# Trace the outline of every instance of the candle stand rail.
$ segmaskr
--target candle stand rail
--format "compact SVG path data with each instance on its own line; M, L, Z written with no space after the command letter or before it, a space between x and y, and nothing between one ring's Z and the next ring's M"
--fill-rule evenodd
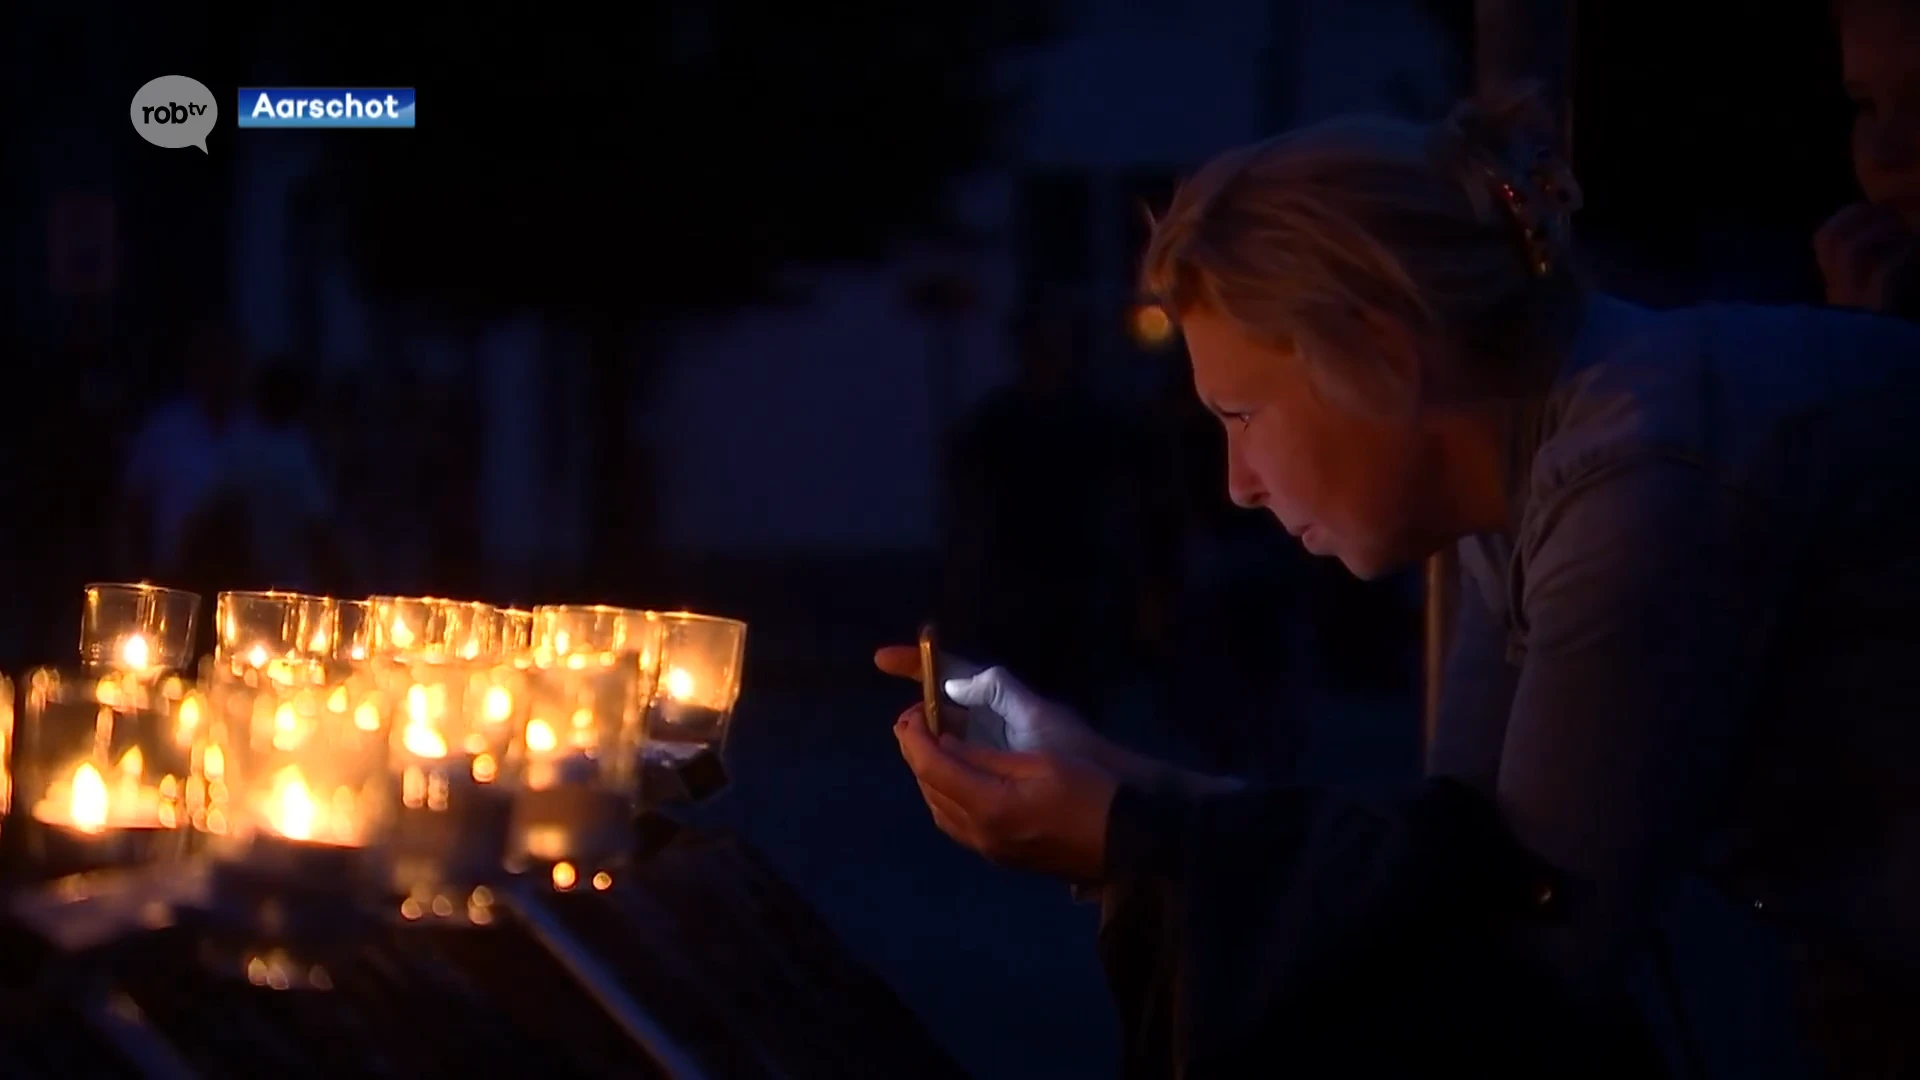
M851 957L820 917L757 854L732 835L686 827L653 810L636 825L634 857L615 875L579 881L527 873L487 891L489 903L444 917L356 910L325 894L253 880L242 889L203 859L47 881L26 881L7 863L8 903L0 917L0 1074L23 1077L120 1076L161 1078L502 1076L674 1078L904 1076L935 1079L965 1075L883 982Z

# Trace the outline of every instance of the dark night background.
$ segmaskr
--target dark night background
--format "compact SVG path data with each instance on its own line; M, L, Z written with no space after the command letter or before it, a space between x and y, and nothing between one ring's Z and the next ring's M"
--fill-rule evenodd
M1212 421L1188 401L1179 343L1154 340L1132 316L1131 276L1148 207L1215 150L1350 108L1438 117L1469 79L1472 5L1434 0L1008 0L842 5L657 0L616 8L423 2L337 19L300 6L15 1L0 8L3 75L5 423L0 423L0 666L12 674L72 649L82 582L145 576L244 589L292 582L234 578L251 556L213 544L176 569L141 547L127 457L151 410L186 392L191 332L215 321L239 344L238 391L266 372L325 481L340 560L310 571L316 588L536 603L579 600L735 614L752 622L730 793L701 813L758 844L973 1071L996 1077L1108 1075L1115 1037L1092 948L1094 914L1055 884L984 866L936 833L886 730L914 690L871 672L869 653L937 615L958 650L1006 662L1128 740L1201 764L1341 781L1390 781L1415 771L1418 593L1411 578L1362 586L1300 554L1273 524L1228 506ZM1849 192L1843 105L1824 3L1779 4L1764 23L1731 4L1583 3L1575 20L1573 146L1589 199L1582 226L1603 284L1641 300L1817 300L1809 237ZM421 120L414 131L238 131L230 115L237 86L417 86ZM1737 924L1703 914L1694 1011L1704 1030L1750 1028L1765 977ZM162 73L198 78L222 103L209 154L146 145L126 120L133 90ZM1769 1076L1783 1058L1730 1044L1709 1051L1729 1075Z

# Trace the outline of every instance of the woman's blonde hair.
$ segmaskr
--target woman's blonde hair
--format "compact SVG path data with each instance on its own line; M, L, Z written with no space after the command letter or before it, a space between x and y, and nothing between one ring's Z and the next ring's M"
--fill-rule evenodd
M1582 288L1570 260L1567 217L1580 200L1532 86L1496 98L1465 102L1438 126L1361 116L1330 121L1222 154L1180 187L1166 213L1154 221L1142 268L1142 287L1176 318L1198 307L1225 317L1257 339L1298 349L1322 389L1355 403L1398 410L1421 398L1494 396L1510 392L1546 362L1547 339L1576 320ZM1441 346L1413 388L1402 366L1384 361L1382 328L1395 328L1424 347Z

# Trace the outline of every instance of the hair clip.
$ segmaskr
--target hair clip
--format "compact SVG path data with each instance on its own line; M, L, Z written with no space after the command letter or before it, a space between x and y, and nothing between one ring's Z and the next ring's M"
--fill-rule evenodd
M1530 268L1535 275L1545 277L1551 274L1553 267L1551 244L1546 221L1519 185L1492 166L1483 164L1482 168L1495 195L1499 198L1520 234Z

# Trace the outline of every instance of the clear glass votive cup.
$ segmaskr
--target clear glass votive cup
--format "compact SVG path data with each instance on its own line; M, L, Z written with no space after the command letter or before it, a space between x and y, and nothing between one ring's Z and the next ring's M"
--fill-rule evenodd
M371 601L342 599L335 601L336 628L334 633L332 657L335 661L353 664L364 663L372 654L372 640L374 624Z
M560 663L527 670L528 707L523 731L514 748L524 777L515 799L508 864L511 869L566 863L577 873L624 863L633 843L633 820L639 801L638 753L641 740L637 712L631 707L641 675L638 664L606 652L607 662L578 667Z
M530 708L525 672L505 662L378 661L376 677L394 710L390 759L396 789L393 846L393 882L404 894L414 898L491 882L501 875L514 796L522 774L523 756L515 752Z
M264 669L276 664L324 662L333 656L337 625L336 601L328 597L281 591L226 591L217 595L215 663L226 667Z
M79 647L80 659L83 666L147 673L184 669L190 664L194 641L194 626L201 600L198 594L140 583L96 583L85 585Z
M24 813L15 818L26 832L24 847L36 868L52 875L177 858L184 851L193 726L199 718L178 688L185 683L177 675L155 680L143 669L42 667L29 674L24 713L12 755L10 775Z
M649 699L645 728L649 742L722 748L741 687L747 624L738 620L683 611L655 613L661 628L659 672Z
M228 863L242 863L248 873L302 879L317 889L356 887L370 880L371 858L364 855L385 845L393 822L388 800L390 711L346 670L315 662L272 672L214 664L205 686L208 716L194 743L193 782L205 805L192 822L217 838L216 849Z
M501 653L507 662L523 668L532 665L535 636L535 617L533 611L513 608L503 608L498 611L500 623Z

